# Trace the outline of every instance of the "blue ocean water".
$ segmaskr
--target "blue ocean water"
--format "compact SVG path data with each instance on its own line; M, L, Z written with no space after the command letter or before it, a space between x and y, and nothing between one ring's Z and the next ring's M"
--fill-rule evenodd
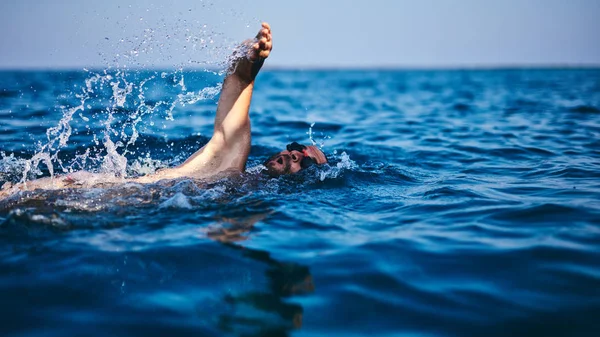
M246 174L210 183L183 179L167 184L107 186L81 190L27 192L0 202L0 335L5 336L239 336L600 336L600 70L370 71L264 71L258 78L251 109L253 145ZM137 176L180 163L210 138L221 76L207 71L70 72L0 71L0 184L84 169ZM260 163L292 141L319 144L331 163L293 176L271 179L260 174Z

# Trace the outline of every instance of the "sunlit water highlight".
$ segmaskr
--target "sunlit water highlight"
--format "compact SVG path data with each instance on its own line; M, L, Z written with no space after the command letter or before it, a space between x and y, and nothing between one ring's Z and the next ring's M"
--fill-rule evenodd
M215 335L290 335L563 336L596 336L600 330L600 87L599 70L508 70L504 71L267 71L259 75L251 110L253 145L246 174L210 183L185 179L152 185L128 184L77 190L27 192L0 202L1 335ZM180 163L210 138L221 74L204 71L115 71L45 72L0 72L0 184L84 169L135 177ZM291 141L312 142L322 146L331 164L278 180L261 175L261 162Z

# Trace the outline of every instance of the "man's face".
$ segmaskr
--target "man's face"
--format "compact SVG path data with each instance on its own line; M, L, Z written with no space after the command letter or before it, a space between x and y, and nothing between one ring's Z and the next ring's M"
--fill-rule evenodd
M268 159L264 164L267 168L267 173L271 176L276 177L285 174L291 174L295 173L299 171L303 168L302 163L305 157L304 153L296 150L288 151L289 150L284 150Z

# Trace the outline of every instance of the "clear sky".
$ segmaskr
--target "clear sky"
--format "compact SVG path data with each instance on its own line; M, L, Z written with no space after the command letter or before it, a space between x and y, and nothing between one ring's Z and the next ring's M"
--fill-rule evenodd
M274 36L274 50L268 66L292 67L453 67L531 65L600 65L600 0L378 0L279 0L225 1L173 0L169 1L115 0L90 1L86 0L0 0L0 68L76 68L115 65L164 67L213 65L225 57L234 43L255 34L261 20L271 23Z

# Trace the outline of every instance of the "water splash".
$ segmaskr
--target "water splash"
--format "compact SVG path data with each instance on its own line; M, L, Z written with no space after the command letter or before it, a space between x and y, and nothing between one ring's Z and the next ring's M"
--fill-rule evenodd
M107 69L98 73L91 72L82 85L72 94L78 103L73 106L60 105L62 116L57 125L48 129L46 133L46 140L38 144L34 155L24 163L21 179L21 183L43 174L40 165L44 165L52 178L57 173L68 173L83 169L111 174L117 177L150 173L153 168L165 166L151 159L151 153L137 151L136 143L140 137L140 125L147 123L153 125L152 117L162 116L165 122L173 121L176 108L214 98L221 91L221 84L206 87L199 90L188 90L182 69L172 72L164 72L159 76L136 71L118 70L114 73ZM62 150L70 146L69 141L74 132L74 116L78 116L86 123L84 131L93 134L92 142L71 159L66 161L60 155ZM148 89L162 88L165 78L173 78L176 91L169 99L155 102L145 96ZM138 157L133 162L139 164L129 167L126 155L135 153Z
M312 145L316 145L316 143L313 138L313 128L315 124L315 122L311 123L311 124L307 133L309 137L309 139Z
M344 171L356 169L359 167L354 161L350 159L350 156L345 152L340 153L339 161L333 166L327 165L325 169L318 172L320 181L323 181L327 179L335 179L339 177Z
M147 16L139 14L151 11L168 12L164 4L145 4L141 6L130 6L128 15L120 21L113 23L123 31L135 31L139 33L123 37L119 36L108 36L99 42L98 50L104 50L109 51L100 53L106 67L124 69L128 68L149 69L167 66L180 68L192 66L204 68L223 69L226 65L224 61L237 42L223 35L223 26L227 25L225 21L217 18L227 13L216 13L213 4L197 1L193 9L162 16L151 15ZM201 12L200 18L197 12Z
M319 141L315 140L315 134L313 131L313 127L314 127L316 123L314 122L313 121L310 125L309 130L305 133L307 134L312 145L316 145L317 146L322 150L325 145L325 141L332 138L330 137L332 136L325 135L321 133L322 138Z
M11 183L16 182L13 177L18 177L25 168L28 162L26 159L18 158L12 153L7 155L5 152L0 152L0 190L5 182Z

